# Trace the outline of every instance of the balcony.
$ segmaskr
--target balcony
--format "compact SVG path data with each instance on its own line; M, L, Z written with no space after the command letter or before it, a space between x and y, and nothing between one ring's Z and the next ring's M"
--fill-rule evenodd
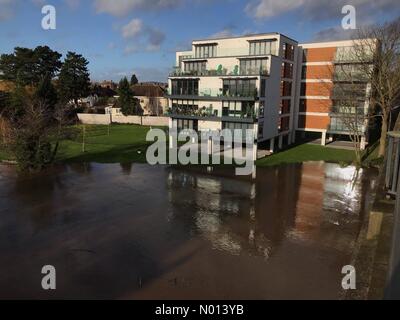
M256 88L247 90L243 90L239 92L231 92L227 90L211 88L203 88L196 92L189 92L182 89L175 91L168 87L168 94L169 98L174 99L197 100L217 101L226 100L245 101L258 99L258 91Z
M176 106L178 107L169 108L167 112L168 116L176 118L190 119L194 119L224 121L240 122L253 123L257 120L257 114L254 106L245 108L241 110L234 111L215 109L211 107L205 107L199 108L196 106Z
M231 76L235 76L239 77L244 76L268 76L269 74L268 69L251 69L241 70L236 66L232 71L228 72L227 68L222 68L214 70L201 70L185 71L180 68L176 68L168 75L171 77L202 77Z

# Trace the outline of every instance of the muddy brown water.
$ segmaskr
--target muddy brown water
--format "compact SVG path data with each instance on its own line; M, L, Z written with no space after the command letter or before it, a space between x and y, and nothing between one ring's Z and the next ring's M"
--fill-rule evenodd
M341 268L351 262L351 257L377 174L374 170L356 172L353 167L341 168L336 164L306 163L269 168L258 168L256 180L234 177L227 168L217 172L135 164L127 165L75 164L56 168L35 176L20 176L12 167L0 165L0 298L71 299L234 299L338 299L341 294ZM45 292L41 287L43 265L54 265L57 272L57 290Z

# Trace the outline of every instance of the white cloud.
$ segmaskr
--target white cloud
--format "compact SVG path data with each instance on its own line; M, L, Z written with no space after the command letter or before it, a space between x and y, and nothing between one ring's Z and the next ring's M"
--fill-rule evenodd
M369 19L373 16L377 16L383 12L394 13L400 11L398 0L377 0L373 1L369 0L338 0L332 1L310 0L288 0L284 1L266 0L252 0L246 7L246 12L251 16L260 19L266 19L276 17L286 13L298 10L299 17L303 17L309 20L317 21L329 19L342 18L342 7L345 5L352 5L356 8L358 20Z
M143 22L139 19L133 19L126 25L122 27L122 36L125 38L132 38L138 36L141 31L142 31L143 27Z
M171 8L175 8L183 4L185 2L182 0L112 0L114 1L106 0L94 0L94 5L97 13L107 13L116 16L124 16L136 10L150 11Z
M138 19L133 19L126 25L121 28L121 33L124 39L130 41L124 50L125 54L129 54L137 52L144 51L150 52L159 51L161 46L165 39L165 35L162 31L152 27L145 25L142 20Z

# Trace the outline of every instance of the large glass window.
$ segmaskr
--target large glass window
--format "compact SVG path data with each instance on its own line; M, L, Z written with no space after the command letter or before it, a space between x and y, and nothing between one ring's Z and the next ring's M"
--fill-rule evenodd
M195 57L198 58L207 58L216 57L217 53L217 45L215 44L212 44L208 45L196 45L195 48Z
M259 41L251 41L250 44L250 55L276 55L276 40L263 40Z
M257 83L256 79L235 79L229 80L225 79L224 81L223 79L223 95L226 96L251 97L257 95L256 83Z
M197 79L180 79L178 80L172 80L172 95L198 95L198 86L199 80Z
M243 75L253 75L266 74L268 70L268 60L266 59L242 59L240 62L240 74Z
M222 116L227 117L248 118L253 118L255 115L255 103L253 102L228 101L227 101L224 101L223 104L222 112Z
M201 73L201 72L206 70L206 62L204 61L200 61L202 62L185 62L184 66L185 68L185 72L196 74L197 73Z

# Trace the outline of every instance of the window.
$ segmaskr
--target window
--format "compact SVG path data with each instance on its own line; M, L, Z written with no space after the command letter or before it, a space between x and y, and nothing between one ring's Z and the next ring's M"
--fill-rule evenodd
M222 112L222 116L227 117L247 118L251 118L255 116L255 110L254 106L255 106L254 102L250 102L228 101L224 101L223 104Z
M258 126L258 136L261 137L263 136L264 130L264 123L262 122L260 122Z
M243 97L252 97L257 95L256 80L257 79L232 79L230 80L227 79L223 80L223 95L226 96L231 96L236 97L234 96Z
M232 137L235 137L234 132L234 130L241 130L242 132L242 137L243 141L247 140L248 138L253 140L254 136L253 132L252 131L249 137L247 134L247 130L249 130L253 131L254 127L253 128L253 124L240 123L232 122L223 122L222 125L222 129L232 130Z
M286 78L291 79L293 78L293 65L294 64L285 62L283 63L282 64L282 69L281 74L282 78Z
M262 40L260 41L251 41L250 44L249 54L252 55L276 55L276 40Z
M261 82L260 97L265 97L266 95L266 79L262 79Z
M292 86L292 82L286 81L281 81L281 95L282 97L291 96Z
M178 115L189 115L189 116L198 114L199 110L197 102L193 100L179 100L173 99L172 101L172 105L171 114Z
M177 127L178 131L180 131L188 129L192 129L197 131L198 129L198 121L196 120L178 119L177 122Z
M300 94L302 96L306 96L306 83L301 83L301 87Z
M198 58L207 58L216 57L217 55L217 45L215 44L209 44L205 45L196 45L195 48L195 57Z
M302 66L302 72L301 77L302 79L306 79L307 75L307 66Z
M265 113L265 103L264 101L260 101L259 104L259 117L262 117L260 118L264 117Z
M196 73L200 73L206 70L206 62L204 61L202 62L185 62L184 65L184 71L186 72L190 72L196 74Z
M304 63L307 62L308 50L309 49L303 49L303 61Z
M267 74L268 70L268 59L242 59L240 62L240 74L243 75L252 75Z
M284 43L283 46L283 51L284 55L283 55L285 59L293 61L294 59L294 46L287 43Z
M291 109L291 100L289 99L285 99L281 100L280 110L280 114L289 114Z
M306 100L304 99L300 99L299 111L302 112L306 112L307 106Z
M178 80L172 80L172 95L198 95L198 88L199 80L193 79L180 79Z
M280 117L278 124L278 128L279 132L284 132L289 130L290 122L290 117L282 117L281 119Z

